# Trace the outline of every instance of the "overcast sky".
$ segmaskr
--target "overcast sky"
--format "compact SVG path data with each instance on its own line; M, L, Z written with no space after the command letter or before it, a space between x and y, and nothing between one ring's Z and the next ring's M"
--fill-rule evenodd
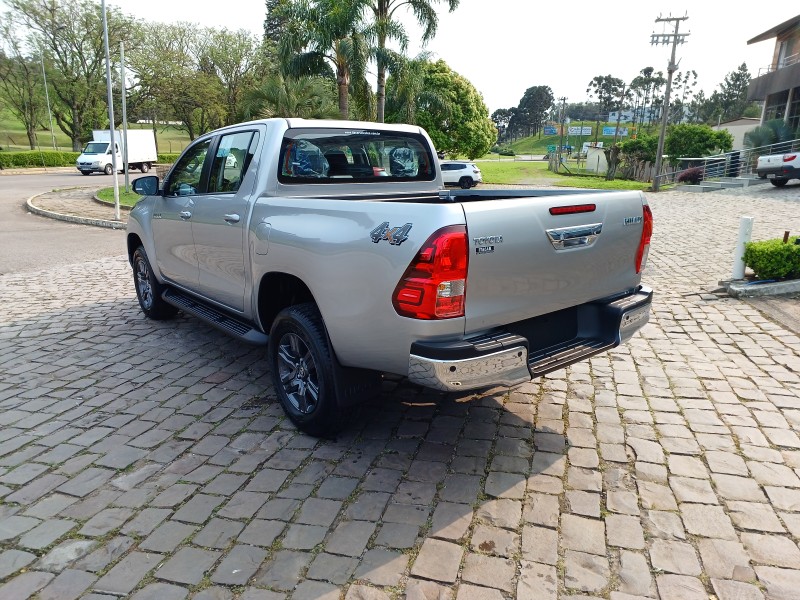
M695 70L698 74L698 86L709 94L744 61L754 77L771 62L774 39L747 46L747 40L799 14L797 6L790 3L769 3L769 10L759 10L759 4L739 4L725 0L704 0L690 3L685 0L664 0L660 2L577 0L545 3L532 0L463 0L453 14L440 10L439 33L426 49L469 80L481 92L490 111L516 106L525 90L533 85L550 85L556 97L566 96L569 102L585 102L587 84L595 75L610 75L629 81L648 65L665 72L671 51L668 46L650 46L650 34L664 32L663 24L654 22L658 16L689 16L688 20L681 22L680 31L690 33L686 43L678 47L679 70ZM208 26L247 29L261 36L265 11L263 0L232 0L208 3L191 0L106 0L127 13L142 18L167 22L189 21ZM414 42L409 50L412 55L418 53L420 29L409 19L407 27Z

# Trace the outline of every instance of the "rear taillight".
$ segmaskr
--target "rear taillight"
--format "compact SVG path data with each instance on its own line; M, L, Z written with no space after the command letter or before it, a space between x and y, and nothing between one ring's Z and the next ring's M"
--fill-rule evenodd
M410 264L394 291L392 299L393 305L398 314L411 318L431 320L460 317L464 316L466 284L468 261L468 242L465 226L450 226L438 230L424 244Z
M789 162L793 161L797 158L797 154L785 154L787 155L783 155L783 162Z
M647 257L653 229L653 218L651 210L649 206L645 204L643 207L643 223L640 241L636 255L635 265L637 274L641 272L646 265Z

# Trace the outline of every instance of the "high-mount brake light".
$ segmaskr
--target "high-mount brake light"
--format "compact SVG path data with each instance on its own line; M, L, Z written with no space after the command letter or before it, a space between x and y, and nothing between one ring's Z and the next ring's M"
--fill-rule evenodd
M410 264L395 289L392 298L393 306L399 315L411 318L429 320L463 317L465 313L465 300L468 263L468 242L465 225L441 228L428 238Z
M653 216L650 208L647 204L643 204L643 220L642 231L639 245L637 250L635 262L636 274L641 273L646 264L653 228Z
M551 215L578 214L583 213L593 212L597 209L595 204L583 204L581 205L571 205L567 206L551 207L549 211Z

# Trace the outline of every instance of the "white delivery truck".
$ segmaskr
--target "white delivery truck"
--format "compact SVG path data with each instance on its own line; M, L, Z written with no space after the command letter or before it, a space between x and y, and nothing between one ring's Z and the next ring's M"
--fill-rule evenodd
M76 161L76 167L84 175L89 175L94 172L100 172L110 175L113 170L109 130L93 130L93 140L87 143L82 152ZM138 169L145 174L157 159L157 154L154 135L151 130L128 130L127 135L128 150L127 157L129 169ZM115 131L115 141L117 156L117 165L120 170L124 170L124 154L120 150L124 150L123 135L121 131Z

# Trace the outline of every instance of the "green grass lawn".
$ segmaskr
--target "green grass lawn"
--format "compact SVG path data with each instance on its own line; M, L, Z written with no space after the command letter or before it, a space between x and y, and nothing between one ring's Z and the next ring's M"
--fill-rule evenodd
M484 182L488 184L549 185L560 187L569 187L599 189L646 190L650 188L650 183L622 180L607 181L602 177L553 173L547 169L547 163L543 161L501 161L485 160L478 163L482 173Z
M132 207L143 197L132 191L126 192L125 193L124 186L119 189L120 206ZM98 190L97 196L99 199L114 204L114 196L113 187L109 187Z
M8 109L0 109L0 148L13 151L30 150L24 127L13 115ZM190 141L187 133L172 126L158 126L157 131L157 142L159 153L179 153L188 145ZM68 151L72 150L71 141L67 135L62 132L54 122L56 144L58 150ZM41 149L52 149L52 139L49 129L37 130L37 138ZM128 129L149 129L151 125L130 123Z

